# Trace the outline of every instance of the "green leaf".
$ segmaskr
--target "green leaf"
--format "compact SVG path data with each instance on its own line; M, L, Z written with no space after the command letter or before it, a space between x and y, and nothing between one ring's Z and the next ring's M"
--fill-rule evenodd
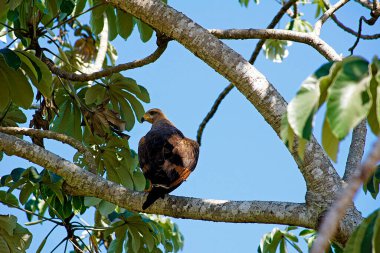
M76 3L74 12L74 16L76 16L82 12L83 12L84 9L86 5L87 0L77 0Z
M150 101L150 96L146 88L140 85L138 85L140 89L141 93L137 94L135 94L137 98L138 98L142 101L146 103L149 103Z
M116 19L115 12L114 8L112 6L108 6L106 10L106 14L108 22L108 37L109 41L113 41L117 36L118 33L117 28L117 23Z
M133 176L134 190L139 191L143 191L145 189L146 181L146 180L143 174L140 170L136 170L133 174Z
M26 252L30 245L32 239L32 235L29 230L23 227L17 223L17 218L12 215L0 215L0 250L2 253L11 252L19 253Z
M148 25L142 21L137 19L135 19L135 21L137 24L138 29L140 34L140 38L142 42L145 42L149 41L153 34L153 29Z
M134 27L133 16L128 13L125 12L118 9L116 11L117 16L116 14L117 29L120 36L124 39L126 39L130 36L132 32Z
M84 197L84 205L88 207L93 206L95 206L99 204L102 200L98 198L94 197L86 197L88 196Z
M6 77L6 73L2 70L3 66L1 60L0 63L0 105L0 114L1 112L3 116L3 112L10 106L11 101L9 87L8 82L8 78Z
M323 147L330 158L335 162L337 162L337 156L339 148L339 139L333 134L331 129L327 117L325 117L323 126L322 131L322 143Z
M30 195L32 194L36 187L29 182L28 182L22 188L20 192L19 197L20 203L24 205L27 201L28 200Z
M93 9L90 16L90 25L94 34L98 35L103 29L104 24L104 20L103 13L104 13L107 6L108 5L103 5ZM98 0L94 0L93 2L93 6L95 6L101 3L102 2Z
M129 226L128 233L129 231L129 235L131 235L132 242L132 246L133 252L138 252L139 248L140 248L141 242L140 236L138 232L133 226Z
M17 222L17 217L12 215L0 215L0 228L4 230L7 234L13 236L13 231L15 230Z
M287 248L285 242L285 240L281 240L280 245L280 253L287 253Z
M365 117L369 111L371 104L371 99L369 91L368 62L362 58L356 57L351 57L346 60L344 60L342 69L338 73L328 92L327 105L327 115L333 134L341 141L349 132L352 129Z
M372 240L373 252L380 252L380 220L379 213L378 216L374 225L374 230Z
M113 105L114 108L118 111L120 111L121 118L126 122L126 126L125 127L127 131L130 131L133 127L135 123L135 118L131 107L127 101L120 95L115 93L116 94L110 94L111 101Z
M52 80L52 74L48 68L46 64L45 64L33 54L29 52L23 51L16 51L17 55L22 54L29 58L30 61L32 62L37 73L40 73L38 80L38 83L33 83L36 87L45 97L50 98L52 94L52 86L51 88Z
M282 140L291 152L292 152L294 143L294 133L288 122L287 113L287 111L283 116L281 120L281 128L280 135Z
M15 53L11 50L7 48L2 48L4 49L0 49L0 53L3 57L8 66L13 69L16 70L21 66L21 61L17 54Z
M379 219L379 209L375 210L370 216L364 219L363 221L356 229L349 239L344 250L344 253L355 253L368 252L372 252L370 251L361 251L364 249L368 249L367 247L371 245L367 245L368 243L368 239L367 234L372 232L370 231L374 229L374 224L376 223L376 219Z
M379 135L380 133L380 61L375 57L371 65L371 70L370 75L371 73L370 86L370 91L372 98L372 103L371 108L368 115L368 123L371 129L374 134Z
M0 81L8 87L8 94L12 101L25 109L28 109L32 103L34 95L31 87L24 74L19 70L15 70L7 66L2 57L0 57ZM4 90L4 94L7 94L6 88ZM5 98L4 97L5 101L9 101L9 99Z
M11 207L17 206L18 208L19 204L17 198L11 193L9 193L5 191L0 190L0 202Z
M104 101L105 97L106 88L105 87L98 84L96 84L87 89L86 93L85 94L85 101L87 105L93 104L93 103L97 105L101 104Z
M316 231L312 229L305 229L301 231L300 230L299 236L303 236L302 237L316 234Z
M319 90L317 77L311 76L304 81L300 89L297 93L295 97L291 101L288 106L287 113L288 111L288 121L296 135L305 139L310 140L314 123L314 115L318 108L318 104L320 92Z
M106 216L107 216L115 210L116 206L115 204L108 202L104 200L102 200L99 204L99 205L98 209L101 214L101 215Z
M12 179L14 182L18 182L20 179L25 170L24 168L16 168L12 170L10 176L11 174Z
M141 103L133 96L128 93L124 93L125 97L130 103L131 104L136 116L137 119L140 123L142 118L145 112L145 111Z
M60 6L60 9L62 13L66 13L66 14L70 15L74 9L75 5L73 0L62 0L62 2Z

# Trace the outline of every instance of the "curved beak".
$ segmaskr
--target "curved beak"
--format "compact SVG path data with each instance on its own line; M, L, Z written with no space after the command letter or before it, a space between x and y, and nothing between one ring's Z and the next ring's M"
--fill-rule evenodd
M141 119L141 122L148 121L146 122L152 123L153 121L150 115L146 113L145 113Z

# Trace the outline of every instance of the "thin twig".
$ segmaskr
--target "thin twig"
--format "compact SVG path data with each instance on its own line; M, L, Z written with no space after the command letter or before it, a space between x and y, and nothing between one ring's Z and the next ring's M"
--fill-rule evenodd
M220 93L212 106L210 110L202 121L198 128L197 135L197 141L201 146L201 141L204 129L208 123L215 114L224 98L228 95L229 92L233 89L234 85L231 83L226 87L225 87L221 93ZM271 29L275 27L290 7L294 5L295 11L293 14L297 12L296 5L296 0L290 0L284 4L277 14L274 17L271 22L267 27L267 29ZM261 39L256 45L255 49L250 58L249 62L253 65L259 54L264 43L266 39Z
M360 124L355 127L352 134L352 140L350 146L346 164L345 168L345 172L343 178L344 181L348 181L354 174L355 170L359 167L364 153L364 149L366 141L367 128L366 124L366 120L363 120Z
M1 132L13 135L23 135L32 136L36 137L43 138L53 139L69 145L76 149L83 154L90 171L96 174L96 164L92 154L81 142L71 137L64 134L46 130L33 129L29 128L11 127L0 127L0 132Z
M65 24L71 21L88 12L91 11L96 8L101 6L105 4L104 2L91 7L85 11L83 11L80 13L66 20L61 23L59 23L55 26L50 29L52 30Z
M341 218L345 215L347 207L352 203L352 200L362 183L367 181L370 175L374 173L377 164L380 160L380 137L374 145L369 155L364 162L359 168L349 181L348 185L346 187L340 195L337 200L332 206L328 212L323 220L319 230L319 234L312 247L311 253L320 253L324 252L328 245L330 240L334 235L336 231Z
M76 81L88 81L98 79L107 76L111 75L111 74L120 72L125 70L132 69L144 66L154 62L161 56L166 49L169 39L158 36L157 43L158 47L154 52L145 58L126 63L122 64L112 67L99 71L89 74L79 74L68 72L56 66L50 59L44 58L42 59L52 72L58 76L67 80Z
M217 99L215 101L212 107L206 116L201 123L198 129L197 134L197 141L200 146L203 132L207 124L215 114L219 106L223 100L227 95L234 87L234 86L231 82L219 95Z
M320 34L322 26L329 17L340 8L350 0L341 0L339 1L325 12L314 25L314 32L318 37Z
M350 51L351 55L353 54L354 50L357 46L360 40L360 36L362 31L362 25L363 21L367 24L371 26L375 24L378 18L379 18L380 12L371 12L372 17L369 19L367 19L363 16L360 17L359 22L358 34L359 36L357 37L355 42L353 46L348 49Z
M371 35L366 35L360 34L349 27L345 26L336 16L336 15L333 14L331 17L332 20L343 30L355 36L355 37L359 37L362 39L366 40L370 40L379 39L380 37L380 33Z

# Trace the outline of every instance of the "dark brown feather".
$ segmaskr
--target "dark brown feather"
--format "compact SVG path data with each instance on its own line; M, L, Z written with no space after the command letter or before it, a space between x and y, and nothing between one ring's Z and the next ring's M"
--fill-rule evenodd
M152 128L140 141L138 151L140 165L146 178L151 181L152 187L147 199L142 208L145 209L155 202L154 201L177 188L183 182L188 178L190 174L195 168L197 164L199 153L199 146L197 142L187 138L163 115L164 118L153 122Z

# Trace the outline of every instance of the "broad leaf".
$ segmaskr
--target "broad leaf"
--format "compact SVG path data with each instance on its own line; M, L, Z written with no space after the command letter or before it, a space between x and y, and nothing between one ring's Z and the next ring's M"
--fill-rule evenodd
M324 120L324 122L322 130L322 143L323 147L330 158L335 162L337 162L337 155L339 148L339 139L336 138L334 134L333 134L329 123L327 117Z
M351 57L343 62L343 67L338 73L328 92L327 105L327 115L333 134L341 141L362 119L366 117L371 105L371 99L369 91L368 62L362 58L356 57Z

